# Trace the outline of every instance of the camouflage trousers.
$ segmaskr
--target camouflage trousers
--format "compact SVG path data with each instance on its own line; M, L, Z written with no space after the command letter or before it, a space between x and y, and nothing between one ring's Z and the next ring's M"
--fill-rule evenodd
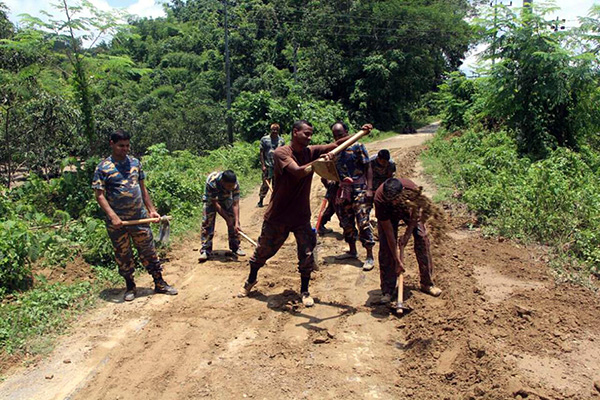
M348 243L354 243L358 238L365 248L372 248L375 244L372 227L369 222L370 216L370 212L372 207L371 200L366 197L366 185L353 185L351 196L349 200L345 200L340 204L336 204L336 211L340 221L340 225L343 230L344 240Z
M217 213L216 209L211 202L205 202L203 214L201 236L202 246L201 250L210 254L213 249L213 242L216 218ZM233 225L228 226L228 231L229 247L234 253L240 248L240 236L236 233ZM234 219L233 204L231 201L219 202L224 211L232 220Z
M305 224L297 226L288 226L280 224L276 224L264 221L258 242L258 246L249 261L251 268L259 269L265 264L267 260L275 255L284 243L288 237L290 232L294 234L297 244L298 266L298 270L303 277L310 277L315 265L314 255L313 252L316 245L316 235L309 222Z
M321 227L326 225L331 219L336 212L335 205L335 199L339 185L337 182L328 185L327 188L325 197L328 201L327 207L324 211L321 222Z
M414 241L414 249L419 267L420 279L421 285L430 286L434 285L432 279L433 265L430 248L430 242L424 225L420 222L414 229L412 233ZM378 257L380 269L380 279L381 289L383 294L393 294L397 283L397 273L394 266L393 257L389 247L385 233L380 223L378 223L378 231L380 243ZM396 241L392 246L397 246L399 221L391 220L392 227ZM404 223L408 223L408 218Z
M131 240L137 250L139 258L142 264L150 274L163 271L160 262L156 252L151 227L148 225L139 225L116 228L108 224L107 227L108 235L111 240L115 253L116 260L119 270L119 274L125 278L129 278L133 276L135 267L135 263L131 246Z
M263 178L262 184L260 188L259 195L260 198L263 199L265 198L268 192L269 188L267 182L268 181L272 186L273 182L273 168L269 167L266 167L266 169L262 174L262 180Z

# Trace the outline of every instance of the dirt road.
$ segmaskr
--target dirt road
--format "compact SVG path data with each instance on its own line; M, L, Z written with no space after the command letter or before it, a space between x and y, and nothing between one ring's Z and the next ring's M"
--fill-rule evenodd
M306 310L298 300L299 280L293 236L260 273L256 292L249 299L234 298L247 273L247 257L236 261L222 255L204 264L197 264L199 240L196 236L176 247L166 267L166 278L181 290L176 298L152 294L150 278L141 278L142 296L131 303L122 304L122 291L112 290L103 293L107 303L82 318L45 361L13 372L0 386L0 399L246 399L463 399L478 398L577 399L600 398L592 383L600 377L600 320L597 296L582 288L569 285L556 285L545 262L543 249L523 247L508 241L484 238L477 232L461 228L467 216L454 214L449 240L433 244L436 283L445 291L439 299L419 293L417 268L411 244L407 256L407 304L414 310L401 319L390 315L386 307L373 304L380 296L378 267L365 274L357 263L337 263L332 257L345 249L337 223L330 223L336 232L321 239L321 266L310 289L317 305ZM413 178L432 192L416 159L430 133L403 135L369 145L369 149L389 148L399 166L399 175ZM257 239L264 209L255 208L257 192L242 201L242 228ZM316 178L313 183L313 220L324 191ZM226 231L220 221L214 248L226 250Z

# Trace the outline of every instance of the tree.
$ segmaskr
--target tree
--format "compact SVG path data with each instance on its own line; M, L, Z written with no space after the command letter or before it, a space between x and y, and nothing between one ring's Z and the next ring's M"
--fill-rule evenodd
M578 35L577 31L556 32L550 28L553 20L546 20L545 15L553 9L541 6L528 13L520 14L506 7L498 7L496 23L492 24L490 12L480 23L483 32L489 36L496 34L496 29L502 33L495 47L495 54L487 54L488 58L495 57L498 61L490 67L487 91L487 107L491 115L502 120L516 134L521 151L537 157L545 157L548 150L561 146L577 149L594 128L592 115L598 115L597 105L591 100L598 87L598 71L593 68L594 59L588 52L577 53L568 47L569 38Z
M86 54L97 42L104 35L116 33L122 26L118 20L123 17L123 12L108 12L102 11L93 6L91 2L83 0L70 6L67 0L61 0L51 6L63 14L62 18L58 19L53 15L44 10L44 15L48 18L47 22L41 19L25 14L24 21L28 26L53 32L52 39L57 47L62 47L73 70L72 83L76 91L78 104L82 114L83 132L89 144L91 153L98 143L95 130L95 121L93 111L94 101L86 64Z

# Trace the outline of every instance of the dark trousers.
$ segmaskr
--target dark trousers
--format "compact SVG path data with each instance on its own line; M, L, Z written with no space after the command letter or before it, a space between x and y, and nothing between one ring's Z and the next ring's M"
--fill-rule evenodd
M430 248L430 242L424 225L420 222L414 229L412 233L414 241L414 248L419 268L421 286L433 286L432 276L433 270L433 265ZM389 247L385 233L379 221L378 224L378 229L380 246L378 255L379 259L381 289L383 294L393 294L397 283L397 273L394 266L392 254ZM394 234L395 242L392 246L397 246L399 220L391 221ZM404 220L407 225L409 220Z
M251 268L259 269L265 264L268 259L274 256L284 243L288 237L291 231L294 235L297 243L298 267L301 276L306 277L310 277L315 265L314 255L313 252L316 245L316 235L309 222L296 226L289 226L281 224L274 224L264 220L258 242L258 246L249 261Z
M273 182L273 168L269 167L266 167L265 171L262 172L262 180L263 178L262 184L260 188L259 195L260 199L264 199L268 193L269 188L267 182L268 181L272 186Z

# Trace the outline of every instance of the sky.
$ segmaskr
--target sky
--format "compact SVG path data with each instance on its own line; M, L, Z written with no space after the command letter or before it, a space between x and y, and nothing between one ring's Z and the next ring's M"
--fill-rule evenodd
M167 0L90 0L98 9L107 10L118 8L125 9L128 13L144 17L151 17L155 18L165 15L161 2ZM555 13L548 16L553 19L557 17L566 20L565 26L573 26L577 25L577 17L586 15L593 4L600 4L600 0L556 0L555 3L561 9ZM18 23L19 19L18 15L24 13L30 14L34 16L41 16L40 10L54 11L50 5L55 1L49 0L0 0L8 6L9 10L9 18L14 23ZM461 69L468 74L473 70L477 61L477 53L483 50L483 47L479 47L468 54ZM522 0L513 0L514 7L522 7ZM504 0L505 5L509 3L509 0ZM532 0L536 2L541 0Z

